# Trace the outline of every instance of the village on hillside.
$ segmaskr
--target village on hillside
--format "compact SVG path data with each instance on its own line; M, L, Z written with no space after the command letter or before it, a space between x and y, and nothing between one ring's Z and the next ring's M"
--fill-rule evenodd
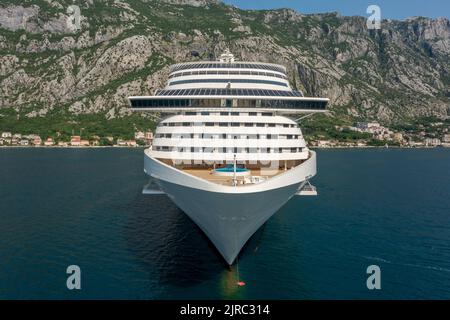
M382 146L413 147L450 147L450 135L448 126L439 122L430 124L433 130L431 131L424 127L420 127L411 132L406 130L402 131L391 129L384 126L377 122L357 122L352 126L335 126L335 130L341 134L335 139L315 137L309 140L310 145L313 147L325 148L330 147L359 147ZM351 137L346 139L346 136Z
M0 138L0 146L28 147L30 146L59 147L96 147L105 146L126 147L151 146L153 139L153 131L137 131L134 135L134 139L127 140L110 136L105 137L93 136L89 138L84 138L80 135L71 135L70 140L64 141L63 139L56 141L51 137L42 138L42 137L36 134L26 134L7 132L2 132Z
M411 127L399 128L389 128L377 122L373 121L371 122L355 122L352 126L336 125L326 136L316 132L309 132L305 129L304 134L309 146L317 148L358 147L382 147L389 146L409 148L412 147L450 147L450 134L448 124L441 122L431 122L425 126L419 125ZM0 128L0 147L30 147L34 146L53 147L100 147L104 146L117 147L144 147L152 145L154 134L151 130L144 131L136 130L134 133L134 139L126 139L116 136L101 136L97 135L83 136L82 131L77 135L65 135L57 134L52 137L43 137L37 134L23 134L19 132L12 132L6 131L2 133Z

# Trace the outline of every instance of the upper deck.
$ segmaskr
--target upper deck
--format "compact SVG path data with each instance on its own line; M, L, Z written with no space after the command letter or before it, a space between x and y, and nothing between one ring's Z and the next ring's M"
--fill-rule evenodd
M133 96L128 99L133 110L171 113L175 113L198 110L223 110L231 108L265 110L288 114L320 112L325 112L329 99L325 98L306 97L299 91L292 90L288 81L285 67L276 64L253 62L236 62L232 54L228 52L221 55L220 61L212 62L213 61L180 63L172 66L167 86L163 89L158 91L152 96Z

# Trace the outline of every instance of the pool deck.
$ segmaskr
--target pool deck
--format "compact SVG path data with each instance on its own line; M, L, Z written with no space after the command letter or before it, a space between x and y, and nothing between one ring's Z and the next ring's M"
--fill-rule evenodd
M214 175L212 172L213 168L201 168L195 169L191 168L182 169L184 172L205 180L215 183L223 185L232 185L232 181L233 177L231 176L226 176ZM260 176L268 178L284 172L284 170L271 170L249 169L251 176ZM237 180L239 181L243 181L245 177L239 177L238 175Z

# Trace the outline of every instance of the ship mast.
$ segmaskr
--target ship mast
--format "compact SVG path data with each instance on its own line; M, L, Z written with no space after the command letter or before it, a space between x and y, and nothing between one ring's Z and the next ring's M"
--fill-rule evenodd
M236 154L234 154L233 172L233 185L235 186L237 185L236 170Z

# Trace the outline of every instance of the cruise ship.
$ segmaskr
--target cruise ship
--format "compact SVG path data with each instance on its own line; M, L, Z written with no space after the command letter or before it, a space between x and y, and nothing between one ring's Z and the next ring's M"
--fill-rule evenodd
M171 66L168 82L164 89L157 90L153 96L129 96L130 107L135 111L152 112L159 119L152 146L144 151L144 172L150 176L150 184L142 191L147 194L165 194L186 214L196 223L212 242L228 264L233 264L241 249L253 234L290 199L297 195L316 195L315 189L308 180L316 174L316 153L307 147L301 130L297 123L299 119L314 113L325 112L329 99L304 97L302 92L293 90L290 86L285 67L277 64L239 61L227 50L215 61L202 61L179 63Z

